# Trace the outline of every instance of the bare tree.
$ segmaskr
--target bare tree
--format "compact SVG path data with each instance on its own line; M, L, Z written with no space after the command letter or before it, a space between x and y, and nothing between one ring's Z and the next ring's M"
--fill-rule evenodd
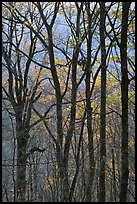
M122 20L121 39L120 49L121 61L121 71L122 75L121 88L121 92L122 98L121 96L122 108L122 129L121 148L122 157L121 160L121 174L120 193L120 202L126 202L127 200L127 196L128 178L129 173L128 156L128 88L129 82L128 77L127 58L127 39L128 21L128 16L129 8L131 3L129 2L123 2L122 5Z
M22 46L22 42L24 39L25 34L24 33L24 26L22 25L19 27L13 16L13 15L10 9L10 18L5 18L5 26L8 21L9 24L7 30L3 30L3 34L7 39L5 42L3 36L3 45L2 49L3 53L3 66L6 67L8 75L8 86L6 89L3 85L4 99L9 100L12 106L14 113L10 113L15 117L16 123L16 128L17 150L17 201L21 202L26 200L26 173L27 145L29 137L31 115L33 104L37 101L41 94L36 93L38 88L40 72L39 73L34 86L32 89L29 86L28 80L29 76L29 71L31 64L32 59L36 48L36 36L34 36L30 30L29 32L30 44L28 53L28 57L24 62L22 54L19 52ZM20 35L16 32L20 29ZM25 72L22 68L22 66L25 66ZM15 5L11 3L10 6L17 6ZM6 3L4 7L7 7Z
M99 180L100 196L100 202L105 202L105 172L106 154L106 59L105 61L106 56L105 39L105 2L101 2L103 3L100 3L100 35L101 53L101 101L100 120L100 176Z
M3 201L26 202L94 202L98 201L111 202L121 200L127 195L126 201L134 200L134 149L134 130L133 126L134 110L134 61L133 56L134 46L134 9L133 3L129 10L130 3L112 2L14 2L3 2L3 33L2 46L3 56L2 61L3 81L2 85L3 95L3 116L6 121L5 111L12 119L9 127L3 125L4 139L6 134L13 135L8 147L13 148L8 154L7 149L3 149ZM119 144L123 144L120 151ZM128 183L128 170L129 172L129 186ZM129 132L127 136L127 125ZM4 140L3 146L6 144ZM130 156L129 165L128 160Z

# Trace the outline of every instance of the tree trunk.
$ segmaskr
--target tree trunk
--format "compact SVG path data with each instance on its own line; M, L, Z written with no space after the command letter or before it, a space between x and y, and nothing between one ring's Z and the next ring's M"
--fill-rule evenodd
M76 110L76 106L77 88L77 79L76 81L77 70L78 58L80 50L80 46L78 42L76 42L76 47L73 53L72 64L72 82L71 99L71 106L70 121L68 131L65 139L63 159L63 171L64 176L63 181L63 194L64 194L63 198L63 202L69 202L69 187L68 174L68 170L69 154L71 141L75 127ZM76 37L79 38L80 32L80 20L81 6L80 8L76 8L78 9L77 12L76 29Z
M120 191L120 202L127 202L127 195L128 177L129 173L128 164L128 78L127 59L127 38L128 20L128 15L130 4L130 2L123 2L122 5L122 21L121 40L120 50L121 60L121 69L122 77L121 88L121 92L122 98L121 96L122 106L122 129L121 152L122 156L121 161L121 172Z
M114 198L115 202L117 202L116 199L116 176L115 163L115 159L114 150L112 146L112 165L113 173L112 171L113 176L112 174L113 178L113 188L112 186L114 193Z
M25 202L26 200L26 158L26 152L28 137L28 135L25 135L24 129L22 125L22 121L17 120L16 124L16 128L17 144L17 202ZM27 132L26 134L28 134Z
M86 192L86 202L91 202L92 194L92 187L94 178L95 166L94 155L93 142L93 138L92 121L92 109L90 99L90 87L91 69L92 69L91 64L91 48L92 40L91 25L92 21L91 23L90 3L89 1L87 4L86 2L86 9L88 17L88 30L87 47L87 57L86 70L85 68L86 73L86 77L85 81L86 87L86 105L87 121L87 125L88 139L88 143L89 161L89 172L87 185Z
M22 117L22 110L21 106L16 106L15 110L16 114L16 129L17 147L17 202L25 202L26 200L26 165L27 153L26 155L27 146L29 135L29 129L26 128L27 126L23 124Z
M100 5L100 35L101 53L101 101L100 120L100 174L99 178L100 198L100 202L105 202L105 169L106 151L106 130L106 62L105 58L106 54L105 43L105 2L101 2Z
M62 147L63 137L63 133L62 120L63 122L62 115L62 97L61 93L60 84L58 78L57 71L55 65L54 53L53 46L52 29L49 27L47 27L48 34L49 52L50 64L51 68L51 72L53 79L55 89L56 101L56 106L57 124L57 140L56 151L58 164L59 170L60 185L61 195L61 201L63 202L67 202L68 200L69 193L67 169L66 160L64 164Z
M49 54L50 64L51 68L51 72L54 84L55 90L56 102L57 106L56 104L57 121L57 132L58 136L57 139L61 149L63 140L63 135L62 120L63 122L62 115L62 98L60 85L58 77L57 72L55 65L54 52L53 46L53 42L52 29L49 27L47 27L48 34L48 38L49 50L48 48Z

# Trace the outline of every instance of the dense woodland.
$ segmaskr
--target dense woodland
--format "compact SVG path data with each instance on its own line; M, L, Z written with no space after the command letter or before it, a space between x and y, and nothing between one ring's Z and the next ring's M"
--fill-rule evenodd
M135 2L2 2L2 9L2 202L135 202Z

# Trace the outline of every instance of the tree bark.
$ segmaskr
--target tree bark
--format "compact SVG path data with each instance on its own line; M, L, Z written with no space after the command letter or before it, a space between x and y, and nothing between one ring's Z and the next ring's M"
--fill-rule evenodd
M105 58L106 54L105 43L105 2L101 2L100 5L100 35L101 53L101 101L100 120L100 168L99 183L100 193L99 198L100 196L100 202L105 202L105 169L106 151L106 62Z
M122 98L121 96L122 108L122 127L121 152L122 156L121 157L121 172L120 191L120 202L127 202L127 196L128 178L129 173L128 164L128 82L129 84L128 77L127 58L127 39L128 21L128 15L130 4L130 2L123 2L122 5L122 21L121 40L120 50L121 60L121 71L122 75L121 88L121 92Z
M86 9L88 17L88 30L87 47L87 61L85 70L86 72L86 77L85 81L86 87L86 105L87 121L87 125L88 139L88 143L89 161L89 172L87 185L86 190L86 202L91 202L92 196L92 187L94 179L95 165L94 157L93 140L92 120L92 109L90 99L90 93L91 85L90 87L91 69L92 69L91 64L91 50L92 40L91 25L92 21L91 23L90 3L89 1L87 4L86 2Z
M56 149L57 157L59 172L60 183L61 191L61 201L66 202L67 199L68 201L68 194L69 196L68 189L68 183L66 166L64 165L62 147L63 138L62 115L62 97L61 93L60 84L58 78L57 71L55 66L54 53L53 46L52 31L51 27L47 27L48 34L49 52L50 64L51 68L51 72L53 79L55 90L56 100L56 104L57 124L57 142Z
M17 117L16 120L16 128L17 146L17 202L25 202L26 200L26 162L27 156L26 158L26 153L28 138L28 132L25 132L23 127L21 118Z
M76 48L74 49L72 61L72 82L71 99L71 110L70 119L69 128L65 139L64 152L63 156L64 156L63 160L64 170L64 176L63 193L64 194L63 198L63 202L69 202L69 189L68 172L68 168L69 154L71 141L73 134L75 126L76 110L76 105L77 87L77 83L76 78L77 70L78 58L80 50L80 47L79 42L76 41ZM76 37L79 38L80 32L80 18L81 8L83 7L79 6L81 7L77 7L77 12L76 29Z
M113 178L113 188L112 186L114 193L114 198L115 202L117 202L116 191L116 174L115 163L115 159L114 150L112 146L112 165L113 173L112 171L113 176L112 174Z

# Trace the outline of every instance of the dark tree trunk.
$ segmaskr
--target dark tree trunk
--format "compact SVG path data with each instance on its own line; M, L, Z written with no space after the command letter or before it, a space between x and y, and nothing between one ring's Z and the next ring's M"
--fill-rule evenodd
M115 163L115 159L114 150L112 146L112 165L113 173L112 171L113 176L112 174L113 178L113 188L112 186L114 193L114 198L115 202L117 202L116 199L116 176Z
M85 68L86 73L86 77L85 81L86 87L86 105L87 121L87 125L88 139L88 143L89 161L89 172L87 185L86 192L86 202L91 202L92 196L92 187L94 178L95 164L94 157L93 140L92 120L92 109L90 99L90 93L91 85L90 87L91 69L92 69L91 64L91 50L92 40L91 25L92 21L91 23L90 3L89 1L87 4L86 2L86 9L88 17L88 30L87 47L87 57L86 70Z
M24 122L22 118L23 106L22 107L21 104L15 107L16 119L16 129L17 147L17 198L17 202L26 202L26 169L27 151L27 147L29 136L29 125Z
M24 131L23 124L22 126L22 122L19 118L17 119L16 120L16 128L17 146L17 202L25 202L26 200L26 159L27 159L26 155L26 151L28 139L28 135L29 133Z
M122 77L121 88L121 92L122 98L121 96L122 106L122 129L121 152L122 156L121 161L121 172L120 191L120 202L127 202L127 196L128 178L129 173L128 164L128 78L127 59L127 38L128 20L128 15L130 4L130 2L123 2L122 5L122 21L121 40L120 50L121 60L121 69Z
M57 157L59 172L61 196L60 195L62 203L63 202L67 202L68 200L69 193L68 178L67 171L66 160L64 164L63 158L63 154L62 147L63 138L62 115L62 97L61 93L60 84L58 78L57 71L55 65L54 53L53 46L52 29L51 27L47 27L48 34L49 52L50 64L51 68L51 72L53 79L55 89L56 101L56 106L57 124L57 142L56 149Z
M49 27L47 27L48 33L49 52L49 56L51 69L51 72L53 79L55 90L56 99L57 107L56 105L57 119L57 129L58 139L57 139L61 149L62 145L63 137L62 118L62 97L61 93L60 84L58 78L57 71L55 65L54 53L53 46L52 29Z
M64 152L63 157L64 155L63 162L64 175L63 190L63 194L64 194L63 198L63 202L69 202L69 188L68 174L68 170L69 154L71 141L75 127L76 109L76 105L77 87L77 83L76 79L77 71L78 58L80 50L80 46L78 42L76 42L76 47L74 50L72 61L72 82L71 99L71 108L70 119L69 128L65 139ZM79 38L80 32L80 20L81 6L79 7L77 7L77 12L76 29L76 37Z
M105 56L106 58L105 40L105 2L101 2L100 5L100 35L101 53L101 101L100 120L100 173L99 178L100 198L100 202L105 202L105 169L106 151L106 113L106 63Z

